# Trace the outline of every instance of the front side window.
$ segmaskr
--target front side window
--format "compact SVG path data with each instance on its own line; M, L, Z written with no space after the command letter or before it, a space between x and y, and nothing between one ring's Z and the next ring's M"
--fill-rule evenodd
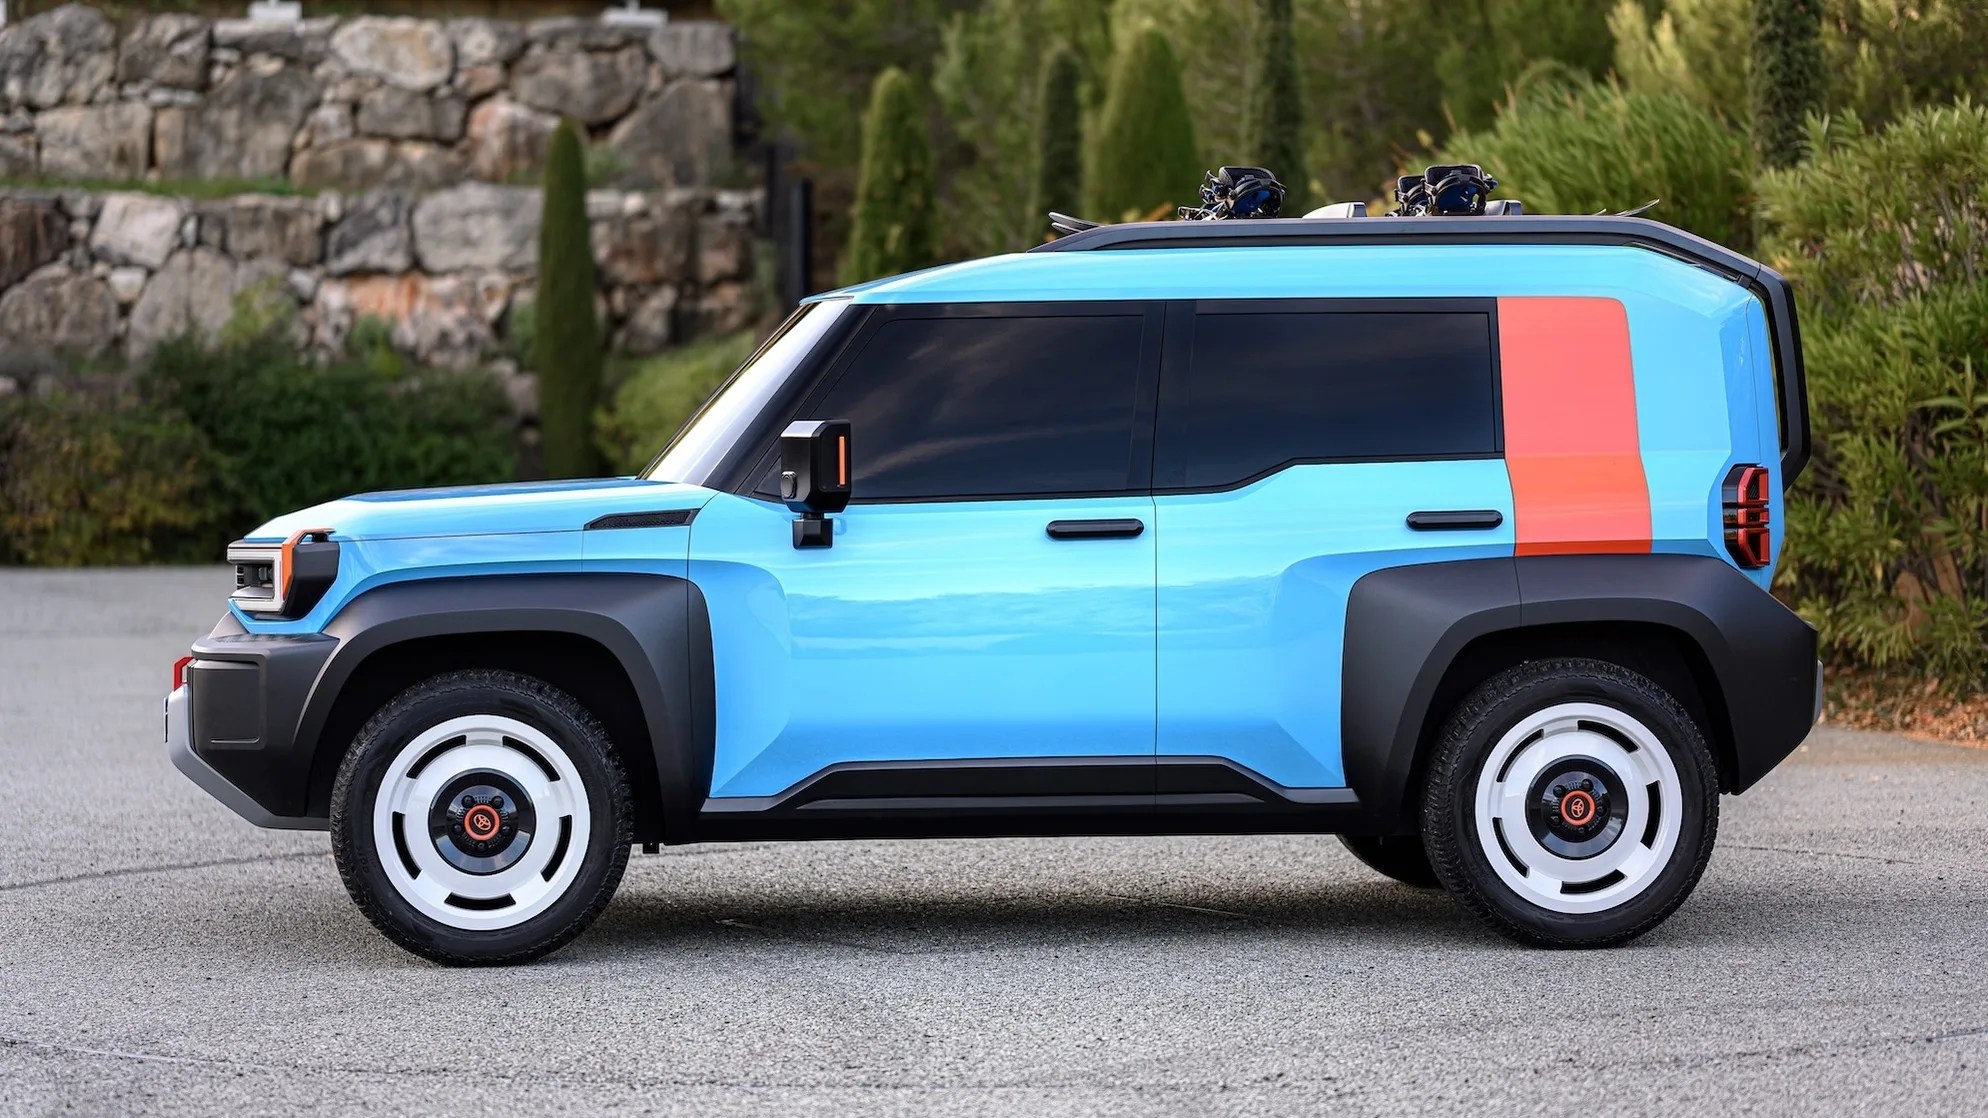
M1144 319L1141 313L1059 314L1044 308L1020 308L1011 313L950 316L919 311L889 311L826 390L807 409L810 418L851 420L858 501L1123 492L1129 485Z
M1166 388L1158 481L1163 487L1218 488L1242 484L1300 462L1423 459L1483 456L1498 451L1490 310L1254 310L1245 305L1211 310L1204 303L1195 315L1184 392Z

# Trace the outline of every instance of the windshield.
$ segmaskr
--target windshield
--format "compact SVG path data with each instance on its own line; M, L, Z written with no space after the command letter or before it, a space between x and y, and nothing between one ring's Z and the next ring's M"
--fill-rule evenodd
M643 479L676 481L703 486L725 456L796 367L849 305L845 299L804 305L694 414L662 453L640 475Z

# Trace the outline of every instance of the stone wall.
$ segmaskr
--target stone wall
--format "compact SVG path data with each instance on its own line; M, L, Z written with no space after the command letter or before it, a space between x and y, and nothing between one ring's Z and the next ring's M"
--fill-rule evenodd
M300 345L332 353L361 315L391 320L395 345L425 362L446 366L504 362L520 307L532 301L540 214L538 189L468 183L424 193L387 189L306 197L252 194L205 201L132 192L0 190L0 362L42 356L143 358L159 341L189 328L210 335L226 322L237 294L257 285L295 301ZM657 191L591 191L587 200L605 324L617 349L636 354L655 353L682 336L748 326L758 308L751 295L760 198L754 191L676 188Z
M610 151L619 187L734 186L735 51L730 27L709 21L673 22L653 30L575 18L518 24L484 19L436 21L403 18L316 19L285 25L167 13L138 21L122 32L94 8L74 3L0 29L0 179L123 180L287 180L299 187L431 189L466 180L509 182L535 167L561 115L585 125L592 143Z
M653 31L572 18L520 24L478 19L353 18L280 25L159 14L120 30L98 11L75 3L0 29L0 177L31 185L0 188L0 362L17 364L20 354L141 359L162 339L189 328L211 332L227 319L235 295L261 282L296 301L301 345L331 352L360 315L391 319L396 344L421 360L444 365L503 362L519 307L532 300L540 204L533 173L561 115L582 122L613 189L593 191L588 202L608 337L622 350L642 355L702 330L735 328L754 318L751 281L764 198L743 176L733 122L735 59L729 26L679 21ZM68 188L61 184L183 180L282 183L282 190L198 199L131 190Z

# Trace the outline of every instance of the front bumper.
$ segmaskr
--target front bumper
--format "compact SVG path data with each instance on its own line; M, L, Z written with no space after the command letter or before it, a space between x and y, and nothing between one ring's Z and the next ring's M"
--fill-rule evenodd
M320 819L279 816L265 809L246 793L230 782L199 756L194 750L191 723L191 701L188 686L182 685L165 698L167 752L174 766L200 788L245 819L259 827L281 829L327 829L328 821Z
M338 642L324 636L277 636L248 634L229 616L210 635L194 643L183 683L166 698L167 748L175 767L215 798L257 826L288 829L327 829L327 819L311 814L307 805L316 751L315 735L298 733L304 712L321 672Z

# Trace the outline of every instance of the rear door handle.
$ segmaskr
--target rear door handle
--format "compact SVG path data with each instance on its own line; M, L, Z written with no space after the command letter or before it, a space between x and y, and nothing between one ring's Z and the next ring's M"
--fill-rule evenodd
M1143 520L1135 518L1057 520L1049 523L1046 528L1047 534L1054 539L1132 538L1140 536L1144 530Z
M1503 521L1503 515L1497 510L1426 510L1412 512L1407 515L1406 522L1410 529L1421 531L1464 530L1490 529L1499 527Z

